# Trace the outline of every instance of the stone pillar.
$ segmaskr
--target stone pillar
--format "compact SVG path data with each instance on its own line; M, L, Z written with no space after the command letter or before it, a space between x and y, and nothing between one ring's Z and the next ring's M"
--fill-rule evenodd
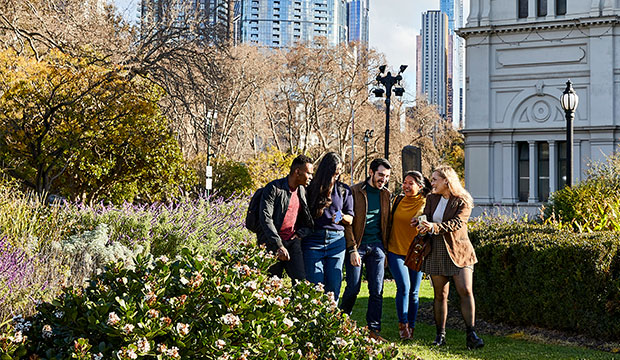
M517 166L516 145L511 141L502 142L503 174L503 190L502 203L512 205L518 201L517 192L518 177Z
M528 203L533 203L537 202L538 195L537 193L538 183L537 164L536 141L528 141L529 149L529 190Z

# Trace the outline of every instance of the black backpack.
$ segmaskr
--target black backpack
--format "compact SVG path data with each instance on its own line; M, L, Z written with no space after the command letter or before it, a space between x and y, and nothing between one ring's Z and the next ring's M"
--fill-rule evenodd
M259 217L260 205L262 194L264 188L260 188L255 191L252 197L249 204L245 220L245 227L252 232L258 233L261 228Z

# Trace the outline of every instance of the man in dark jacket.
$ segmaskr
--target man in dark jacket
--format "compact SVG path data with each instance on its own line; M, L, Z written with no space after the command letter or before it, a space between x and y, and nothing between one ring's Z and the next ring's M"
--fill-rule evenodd
M260 205L259 218L261 229L257 235L259 244L265 244L268 250L275 253L279 261L270 268L270 274L281 277L284 269L292 280L305 280L305 274L301 243L300 228L312 228L312 218L309 211L305 188L312 178L313 166L311 159L304 155L300 155L293 160L288 177L269 182L263 190Z
M365 263L369 292L368 307L366 315L367 324L372 337L380 341L386 341L379 335L381 328L382 303L384 272L387 244L387 232L390 210L390 191L386 188L391 172L391 164L385 159L379 158L373 160L370 165L370 175L365 181L352 186L355 216L353 220L352 229L353 234L347 240L347 253L345 258L346 274L346 286L340 307L344 312L350 315L360 290L362 267Z

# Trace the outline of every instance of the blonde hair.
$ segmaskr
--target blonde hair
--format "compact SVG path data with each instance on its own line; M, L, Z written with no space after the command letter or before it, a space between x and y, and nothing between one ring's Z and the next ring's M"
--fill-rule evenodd
M457 174L454 169L450 166L446 165L441 165L435 168L433 172L437 172L439 176L447 180L447 184L450 191L451 195L457 197L461 199L470 207L474 207L473 199L469 192L465 189L461 183Z

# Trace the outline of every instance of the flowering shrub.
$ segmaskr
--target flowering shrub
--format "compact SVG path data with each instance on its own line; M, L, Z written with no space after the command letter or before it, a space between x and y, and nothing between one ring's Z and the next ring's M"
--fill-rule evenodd
M367 337L367 331L359 328L338 310L332 296L323 294L322 289L304 281L288 288L279 278L266 275L274 259L260 248L245 243L236 250L218 252L213 259L207 260L184 249L174 262L163 256L154 260L150 255L137 257L134 270L115 264L91 281L87 288L68 288L54 301L41 304L36 315L28 319L16 318L0 341L2 356L35 358L130 359L153 357L160 359L263 359L268 358L307 359L390 359L397 354L392 346L380 348Z
M136 255L143 252L143 248L140 244L133 246L133 249L119 242L109 242L109 233L107 224L98 224L95 230L85 232L79 235L74 235L65 240L60 243L54 243L63 254L72 259L72 275L87 278L93 274L103 269L107 263L120 261L130 268L134 265L133 260Z

